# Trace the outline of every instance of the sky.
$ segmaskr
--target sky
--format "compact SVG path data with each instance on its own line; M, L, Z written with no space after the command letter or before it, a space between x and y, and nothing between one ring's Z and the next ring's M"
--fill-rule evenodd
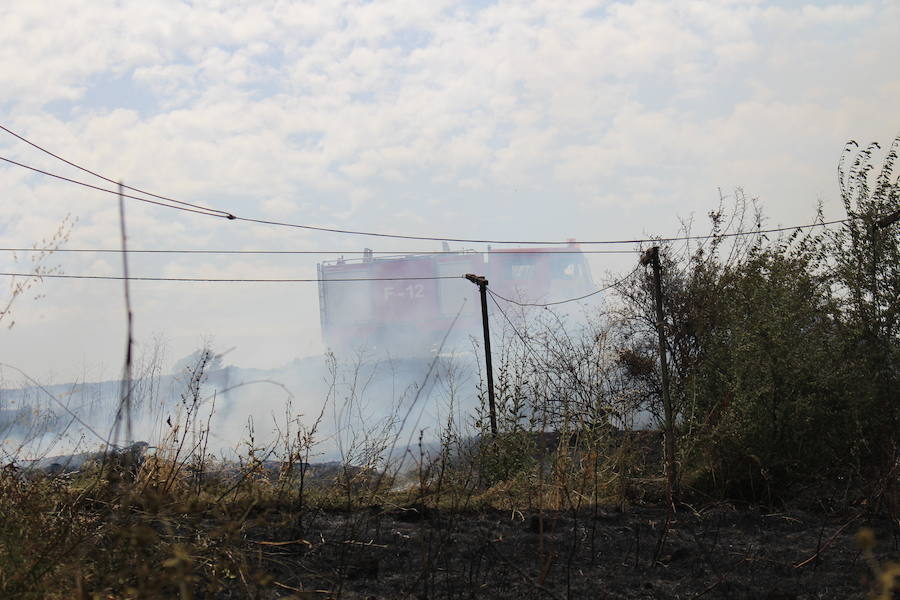
M681 220L694 219L696 231L705 232L706 214L739 188L762 203L770 227L812 222L820 202L827 220L844 217L837 186L837 162L847 140L889 142L900 130L900 4L891 0L860 2L771 2L751 0L509 2L228 0L162 1L39 0L3 3L0 14L0 124L69 160L131 186L253 218L346 229L440 237L533 240L604 240L676 234ZM264 369L322 353L316 284L132 282L131 289L137 355L162 349L173 362L210 342L234 365ZM118 377L126 340L122 281L46 279L17 298L0 326L0 360L45 383ZM111 249L120 247L118 198L3 163L0 167L0 245L7 248L39 246L61 233L65 248ZM178 250L435 251L441 243L361 237L219 219L127 199L125 207L129 248ZM137 276L237 278L316 278L316 263L335 255L186 255L130 256L130 274ZM69 275L121 275L121 257L115 254L57 253L42 259L41 266ZM73 169L0 130L0 156L97 185L113 186ZM590 259L596 281L634 268L635 255L597 255ZM30 272L33 254L3 250L0 259L4 272ZM7 302L17 281L3 275L0 304ZM6 369L2 385L16 385L17 375Z

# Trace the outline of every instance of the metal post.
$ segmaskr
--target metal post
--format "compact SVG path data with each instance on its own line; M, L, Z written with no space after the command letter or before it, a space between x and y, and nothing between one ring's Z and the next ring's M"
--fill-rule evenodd
M486 292L488 284L488 280L485 277L472 274L465 274L466 279L478 286L480 294L482 314L487 380L491 432L493 436L497 436L496 407L492 368L492 364Z
M664 437L667 480L667 492L670 508L674 506L674 500L676 496L675 426L669 386L669 379L664 326L665 328L662 299L661 280L661 266L659 256L659 246L650 247L641 257L640 264L645 266L649 263L653 267L654 281L654 290L656 314L656 325L659 343L659 354L662 383L662 390L665 425Z

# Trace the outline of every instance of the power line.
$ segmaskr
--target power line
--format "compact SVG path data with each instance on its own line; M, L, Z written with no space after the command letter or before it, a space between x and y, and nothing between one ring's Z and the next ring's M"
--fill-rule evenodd
M28 165L0 156L0 160L47 176L95 190L119 196L120 192L97 186L73 179ZM216 209L196 208L191 208L184 206L177 206L165 203L127 194L121 194L122 197L136 200L168 208L209 216L221 218L234 219L232 215L226 216L222 214L216 214L222 211L210 212Z
M162 195L146 194L183 205L179 206L130 195L122 195L128 198L160 206L214 217L266 225L332 233L383 238L428 241L441 241L461 243L476 243L532 245L566 245L570 240L505 240L397 234L327 227L239 216L227 211L181 202ZM849 217L830 221L823 221L793 226L764 229L758 229L753 231L651 238L641 238L614 240L592 240L578 242L586 245L623 244L637 244L663 242L702 240L737 237L800 230L844 223L853 219ZM1 156L0 159L14 165L65 181L100 191L118 195L117 191L96 186L36 168ZM83 168L55 154L49 152L18 134L13 134L18 138L67 163L109 181L113 180Z
M546 307L564 304L585 299L613 288L619 285L631 277L641 267L638 266L625 276L611 284L581 296L560 301L545 303L525 303L504 297L488 288L488 292L493 296L510 303L523 307Z
M159 195L137 188L123 184L80 165L60 156L20 135L0 124L0 129L50 156L59 160L73 167L110 183L117 185L122 185L123 188L162 200L212 213L220 213L220 216L227 218L231 217L230 213L216 209L207 207L178 200L170 197Z
M525 349L535 357L539 363L546 365L546 361L542 360L535 350L531 346L523 335L518 330L511 320L497 301L492 292L491 295L491 299L512 330L522 343Z
M193 249L129 249L127 253L166 254L196 254L219 255L341 255L366 254L398 256L441 255L452 255L485 254L508 255L513 254L500 249L495 249L488 251L475 250L445 251L398 251L334 250L215 250ZM515 254L539 255L572 254L639 254L640 250L554 250L516 250ZM88 253L121 253L123 249L63 248L53 249L53 252ZM7 247L0 250L6 252L44 252L52 249L34 247L28 248Z
M563 241L535 240L506 240L423 236L419 235L408 235L381 233L306 225L234 216L234 220L270 225L342 234L397 239L428 241L443 241L461 243L510 244L529 245L561 245L570 243L570 240ZM663 238L642 238L615 240L604 240L578 241L577 244L592 245L613 245L698 240L704 240L716 238L728 238L800 230L810 228L821 227L848 222L851 218L845 218L831 221L806 224L794 226L765 229L758 229L753 231L687 236L679 236Z
M408 281L458 279L465 278L461 276L433 276L411 277L367 278L331 278L327 279L315 278L217 278L174 277L114 276L49 274L31 273L0 272L0 276L46 278L100 280L108 280L188 282L237 283L305 283L320 282L329 283L333 282L382 281Z
M540 304L520 303L516 301L505 298L494 292L488 287L485 288L491 297L491 299L509 326L522 343L525 349L535 357L539 363L546 365L546 361L541 358L531 346L526 338L519 331L497 300L499 298L508 302L521 306L539 306L544 307L561 304L578 300L594 295L619 285L628 279L640 269L640 265L626 275L613 283L603 288L581 297L566 300L552 303Z

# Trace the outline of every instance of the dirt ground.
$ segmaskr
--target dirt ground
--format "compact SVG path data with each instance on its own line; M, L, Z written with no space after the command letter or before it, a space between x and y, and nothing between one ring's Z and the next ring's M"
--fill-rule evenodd
M880 563L900 558L898 525L860 515L825 516L797 511L773 512L716 505L697 511L683 507L666 527L665 509L637 507L621 513L594 509L577 514L524 514L517 512L444 513L418 507L375 509L355 513L319 512L282 539L255 540L268 563L285 565L270 587L274 597L297 596L305 598L607 598L686 599L691 598L780 599L866 598L873 587L870 566L854 539L864 526L873 529L876 539L875 556Z

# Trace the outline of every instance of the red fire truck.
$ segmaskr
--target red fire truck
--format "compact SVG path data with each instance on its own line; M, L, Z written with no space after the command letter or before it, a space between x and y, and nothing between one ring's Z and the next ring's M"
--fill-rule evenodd
M329 261L318 264L320 316L323 340L327 347L338 353L364 348L385 350L397 355L418 355L436 350L458 313L460 318L453 330L457 341L481 333L481 310L477 287L463 277L469 273L485 276L489 282L488 288L502 296L523 302L542 303L583 295L594 289L588 263L575 242L564 247L489 249L485 252L471 250L447 251L437 253L379 256L367 249L360 258Z

